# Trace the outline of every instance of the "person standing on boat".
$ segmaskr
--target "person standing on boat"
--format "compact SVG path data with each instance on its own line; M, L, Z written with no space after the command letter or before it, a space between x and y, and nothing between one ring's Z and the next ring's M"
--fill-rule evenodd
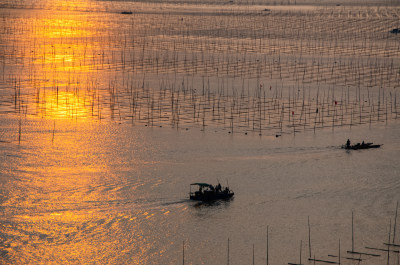
M350 147L350 140L348 139L346 143L346 147Z

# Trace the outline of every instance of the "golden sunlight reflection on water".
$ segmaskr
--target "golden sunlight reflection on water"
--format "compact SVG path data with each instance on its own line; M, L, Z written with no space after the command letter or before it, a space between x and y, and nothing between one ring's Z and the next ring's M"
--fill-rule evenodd
M60 91L62 92L48 93L37 105L37 109L40 116L45 116L50 119L82 119L84 120L93 116L94 108L93 103L89 96L83 97L79 96L78 94L72 91L68 92Z
M380 242L399 196L399 180L397 106L389 113L397 121L383 123L382 112L375 112L379 123L363 120L351 110L345 121L360 119L360 127L343 125L329 127L329 121L335 124L338 110L332 102L333 120L328 101L336 79L346 83L348 78L359 79L358 88L369 81L356 72L343 76L342 70L354 63L344 62L338 72L323 61L337 60L324 46L325 40L314 27L323 24L336 23L345 12L332 13L333 20L323 20L324 14L298 13L293 10L257 11L255 16L247 6L181 4L159 7L159 3L79 0L43 0L40 8L0 9L5 29L0 32L5 41L0 43L0 66L2 70L0 87L0 264L179 264L184 239L188 264L225 264L226 238L232 239L232 260L239 264L250 264L251 246L255 241L257 263L265 263L265 231L269 224L272 229L272 264L286 264L297 256L298 241L305 238L307 216L312 216L315 247L326 253L336 248L337 237L348 243L348 218L352 210L357 210L359 244ZM290 96L303 94L302 114L306 92L298 87L316 80L315 87L329 87L321 103L329 105L324 124L330 128L302 134L289 126L299 118L304 125L313 123L313 118L290 110ZM188 200L189 182L229 183L236 193L234 200L212 204L194 203ZM269 88L263 94L268 106L261 107L262 95L259 76L267 83L287 78L293 86L293 94L283 85L279 93L289 96L289 111L284 112L285 101ZM339 147L350 136L358 141L365 139L385 144L382 148L365 152L346 152ZM313 66L298 72L298 58L319 55L308 51L314 49L320 50L317 76ZM396 84L397 80L384 64L379 70L386 83L374 80L376 84ZM382 35L370 32L368 23L352 23L356 19L349 16L347 22L377 38ZM387 50L376 44L376 56L400 50L389 40ZM337 50L343 60L356 46L349 45ZM268 136L261 135L261 121L268 125ZM239 106L238 123L233 132L235 107ZM251 94L251 82L259 92L255 99ZM296 42L304 43L305 53L294 46ZM318 83L320 76L330 77L327 83ZM121 10L135 10L134 14L122 15ZM218 130L209 124L211 120L222 126ZM280 121L280 133L276 134L276 119ZM207 76L217 76L210 84ZM231 87L236 96L229 97L229 91ZM256 130L258 112L260 133ZM362 65L362 72L373 67ZM291 123L282 125L285 116ZM306 41L312 28L311 42ZM246 134L237 131L242 125ZM326 9L339 12L334 6ZM152 91L152 85L161 89Z
M5 244L8 253L19 265L34 260L41 260L43 264L64 263L79 263L83 261L100 262L106 260L112 263L119 263L118 259L128 260L133 264L140 264L148 258L142 255L150 246L146 241L136 245L136 240L142 241L141 227L137 225L137 217L144 223L151 222L155 213L148 210L144 212L139 208L126 210L126 205L135 198L135 191L141 183L131 183L136 171L140 171L142 163L139 159L135 161L135 152L146 149L133 133L128 140L131 148L129 160L129 165L123 166L127 161L117 161L115 157L119 147L113 143L106 143L108 137L114 137L112 131L104 130L107 125L89 121L73 123L67 119L56 119L54 128L51 122L37 121L33 120L30 129L26 129L18 148L20 155L19 162L12 168L11 177L16 179L6 189L8 195L2 205L6 215L11 217L1 231L7 235ZM129 170L129 174L125 176L124 170ZM120 253L121 257L116 257L114 253ZM35 129L37 122L42 126Z
M334 134L327 132L316 139L311 136L284 137L280 139L235 137L231 138L209 134L203 135L194 132L176 133L175 131L87 120L57 119L53 138L54 122L34 116L23 124L22 142L12 141L2 145L5 163L1 162L1 222L3 245L0 246L16 264L26 264L33 260L43 264L60 263L164 264L175 264L181 260L182 240L186 240L187 259L202 264L223 264L227 237L232 239L232 259L246 265L251 256L247 249L254 241L258 250L265 246L265 227L270 224L273 246L271 252L274 260L280 265L297 254L293 238L306 238L304 234L307 215L312 217L314 247L330 253L334 239L324 242L334 227L347 244L348 215L354 207L357 211L357 245L377 243L386 225L381 216L392 215L393 202L398 196L398 180L394 177L390 166L378 178L373 178L377 173L376 166L392 165L398 152L390 146L370 152L353 152L349 154L337 147L330 146L347 133L338 131ZM199 180L212 182L218 178L223 182L228 179L236 194L234 200L213 205L195 204L186 200L188 183ZM10 121L10 125L4 135L16 137L16 121ZM380 141L387 136L383 128L373 136ZM260 262L265 253L255 252ZM352 167L365 168L354 174ZM343 164L339 169L334 164ZM389 137L396 139L396 134Z
M102 31L106 26L99 17L87 12L67 12L56 10L42 10L33 12L24 12L22 19L14 21L18 23L22 21L30 20L30 30L20 38L7 39L9 46L17 47L14 52L23 53L23 59L30 69L26 71L23 67L20 73L14 73L10 75L14 79L14 74L20 76L15 78L15 85L20 92L12 97L9 102L18 102L26 112L31 112L38 116L53 119L86 119L92 117L99 119L105 114L103 99L108 92L100 91L99 85L104 82L105 74L98 71L99 66L104 69L104 51L106 47L99 43L93 37L101 38ZM58 1L57 5L65 2L65 9L72 5L83 6L92 1L84 1L71 3L67 1ZM30 46L30 52L26 55L25 46Z

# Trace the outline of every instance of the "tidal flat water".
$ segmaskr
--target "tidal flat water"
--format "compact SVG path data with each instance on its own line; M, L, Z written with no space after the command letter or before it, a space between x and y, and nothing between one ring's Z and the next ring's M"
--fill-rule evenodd
M0 264L224 264L267 264L276 264L300 263L300 244L302 264L314 264L308 257L336 262L340 252L341 264L398 264L400 248L391 246L388 257L386 242L400 244L396 206L400 198L400 128L398 120L400 44L398 35L389 31L399 26L400 7L394 1L354 3L299 1L295 3L256 2L218 3L183 1L166 2L92 1L43 1L4 2L0 4ZM208 204L189 201L189 185L194 182L228 185L236 193L232 200ZM340 147L349 138L354 142L366 141L384 145L378 149L345 151ZM353 248L359 252L380 254L375 256L346 253Z
M46 120L26 119L22 124L23 132L18 142L18 121L11 117L3 117L1 155L2 262L15 264L38 263L56 263L169 264L180 264L182 260L182 245L185 241L185 264L225 264L227 257L227 239L230 243L230 264L252 264L252 244L254 244L256 263L266 263L267 226L269 231L269 263L280 264L299 261L299 241L303 241L303 261L308 255L308 217L310 218L312 255L330 260L328 256L338 254L338 241L341 240L342 263L347 264L343 257L353 256L344 253L352 247L351 216L354 211L355 251L371 252L364 247L385 248L383 243L388 241L389 219L394 223L396 203L399 199L399 125L321 131L316 134L301 134L278 137L260 137L256 135L229 135L188 130L179 131L169 128L151 128L111 122L57 122L54 131L54 123ZM234 199L210 204L194 203L188 199L189 184L198 181L213 183L220 181L224 186L227 182L235 193ZM372 140L384 144L380 149L347 152L339 145L347 138ZM363 259L363 264L382 264L387 261L384 252L377 252L384 257ZM397 261L393 252L393 265Z

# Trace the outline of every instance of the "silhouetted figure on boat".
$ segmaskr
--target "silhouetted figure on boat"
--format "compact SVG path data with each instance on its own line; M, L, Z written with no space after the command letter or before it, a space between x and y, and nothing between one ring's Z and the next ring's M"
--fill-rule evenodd
M193 183L191 184L190 185L190 199L192 200L207 201L211 201L223 199L227 199L231 198L234 194L228 187L224 187L224 188L219 184L214 187L213 185L205 183ZM193 192L192 190L192 186L197 186L198 190Z
M352 150L365 149L378 148L383 144L373 144L372 142L370 143L365 143L363 140L362 143L357 143L353 145L350 144L350 140L348 139L345 145L342 146L342 148L350 150L350 149Z

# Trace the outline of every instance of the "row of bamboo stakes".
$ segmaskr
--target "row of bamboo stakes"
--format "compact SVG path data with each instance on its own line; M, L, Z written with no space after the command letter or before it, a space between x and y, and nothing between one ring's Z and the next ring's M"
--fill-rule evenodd
M139 81L135 84L131 81L121 88L114 82L110 81L108 91L108 100L96 89L89 89L82 91L77 88L67 93L61 92L57 86L49 91L38 86L34 95L23 95L20 80L13 80L14 96L8 101L9 109L19 114L24 115L35 114L43 117L62 118L54 115L64 115L72 119L77 119L81 116L87 116L102 120L107 117L113 120L135 124L143 124L147 126L169 126L179 129L195 127L205 130L222 130L232 133L246 133L250 132L269 135L279 135L319 129L378 123L397 119L400 108L396 91L387 93L384 89L378 91L378 95L364 94L357 87L355 92L343 87L339 93L337 87L322 91L295 87L285 88L275 84L269 87L264 84L256 83L257 88L253 95L249 84L243 81L240 88L230 90L229 80L217 79L217 91L211 87L210 80L202 79L202 86L198 92L189 79L182 78L182 83L175 80L173 84L167 80L160 83L159 89L154 90L146 86L144 81ZM88 88L93 84L87 83Z
M397 97L400 80L398 65L400 42L388 31L397 24L393 18L399 15L397 10L387 7L355 10L350 7L327 7L314 11L261 10L232 7L216 13L201 13L195 15L155 12L150 20L147 12L135 12L130 16L120 16L124 29L102 30L89 24L87 30L81 31L81 23L71 15L68 29L58 22L44 28L40 17L33 19L5 14L1 22L0 33L3 40L0 52L0 88L7 87L2 92L0 111L54 118L68 118L76 120L83 116L101 120L108 118L115 121L150 126L170 126L177 128L199 127L203 130L222 130L231 133L249 133L275 135L311 130L387 122L398 117L399 104ZM63 36L63 30L84 32L73 38ZM105 14L89 13L90 19L103 21ZM338 25L332 30L326 31L326 25ZM137 7L139 11L146 8L145 4Z

